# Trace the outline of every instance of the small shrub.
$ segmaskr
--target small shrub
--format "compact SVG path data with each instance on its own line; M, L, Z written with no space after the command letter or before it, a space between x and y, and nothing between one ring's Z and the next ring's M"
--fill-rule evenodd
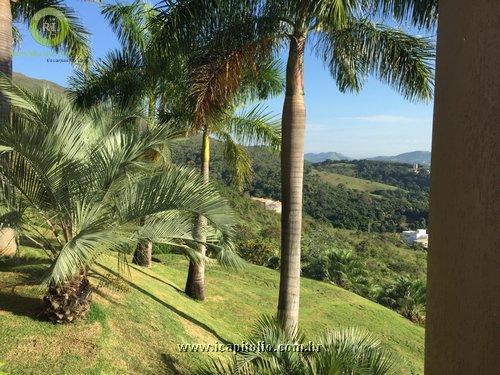
M268 266L271 259L277 257L278 250L275 244L269 240L261 238L253 238L255 239L246 240L240 243L238 249L238 253L242 258L251 263L264 266Z

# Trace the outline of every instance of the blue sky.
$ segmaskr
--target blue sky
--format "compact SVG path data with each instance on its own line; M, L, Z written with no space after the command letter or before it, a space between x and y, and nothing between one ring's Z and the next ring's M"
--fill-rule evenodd
M307 112L306 152L317 152L336 151L352 157L367 157L381 155L391 155L418 150L431 151L432 114L432 104L412 103L405 100L389 87L378 82L374 79L370 79L360 94L341 94L320 61L308 52L305 62L305 85ZM33 77L50 80L66 86L68 77L73 73L70 63L53 60L65 60L64 56L54 54L49 50L35 42L25 27L21 27L24 42L14 55L14 71ZM99 11L99 6L91 0L70 0L66 2L79 14L88 30L92 33L91 40L94 57L101 57L118 46L116 38ZM268 101L269 108L277 114L281 113L283 98L279 97Z

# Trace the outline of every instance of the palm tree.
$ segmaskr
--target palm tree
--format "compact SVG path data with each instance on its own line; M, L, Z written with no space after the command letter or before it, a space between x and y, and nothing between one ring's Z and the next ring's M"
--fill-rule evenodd
M331 250L326 256L327 265L326 270L326 278L340 287L353 291L360 295L367 296L369 289L369 283L367 277L367 271L362 263L352 252L345 250Z
M425 281L419 279L415 279L405 276L400 276L392 283L382 287L377 297L377 302L399 312L400 314L414 322L423 324L425 321L426 295L426 286Z
M75 110L66 99L57 97L47 92L29 92L10 85L6 80L0 80L0 89L13 105L13 121L0 129L0 179L4 190L15 190L25 209L17 214L22 232L48 254L52 261L45 283L49 286L43 302L48 317L57 322L71 322L88 311L92 289L89 282L90 268L99 254L111 251L124 255L139 241L173 244L183 250L195 262L205 261L194 249L198 243L192 234L195 216L201 215L207 218L209 225L205 244L223 264L236 266L239 259L232 252L233 220L230 208L213 187L202 183L196 171L172 166L159 169L144 157L145 150L159 148L171 132L167 123L140 133L128 130L136 120L135 115L104 106L85 113ZM143 225L138 225L139 218L145 218Z
M360 92L367 77L371 75L392 86L408 99L430 99L432 94L433 74L431 63L434 56L434 46L429 39L408 35L403 31L383 24L385 17L392 16L398 21L408 21L420 27L428 27L434 25L437 15L437 0L286 0L274 1L250 0L242 1L180 0L174 4L164 1L165 5L159 8L158 20L163 26L163 31L158 39L158 45L190 46L193 39L206 34L213 35L213 30L220 26L220 18L231 20L233 26L223 26L235 36L247 33L249 23L253 22L255 32L261 36L251 39L263 47L272 48L278 45L288 45L288 54L286 76L286 92L282 117L281 171L283 208L282 215L281 274L278 307L278 315L285 326L298 325L300 285L300 263L304 145L306 114L304 99L304 56L306 45L310 44L316 54L326 65L341 92ZM372 22L379 17L382 22Z
M331 375L354 374L398 374L394 355L382 347L379 340L367 332L357 329L346 329L338 331L327 332L312 345L307 342L303 333L296 329L286 329L275 319L264 316L259 321L252 335L245 342L247 348L242 348L241 352L233 356L232 361L228 363L218 360L214 360L197 371L198 375L221 375L226 374L257 375Z
M210 137L213 135L224 144L224 155L233 172L233 183L239 191L251 176L251 162L246 150L241 144L252 144L269 145L278 150L280 141L280 130L270 114L265 112L262 107L256 106L247 111L235 113L238 106L242 106L253 99L262 99L280 92L282 87L279 70L275 62L265 54L259 61L249 45L250 41L247 34L244 40L231 38L231 34L217 29L215 35L211 34L206 44L199 45L189 56L189 62L187 66L186 83L188 94L187 103L188 113L191 113L191 132L199 131L202 135L201 156L201 174L205 183L210 181ZM200 263L190 262L185 291L191 297L198 300L205 300L204 264ZM200 215L195 231L195 236L200 242L198 250L202 255L207 252L203 244L203 235L206 219ZM248 54L241 62L237 56Z
M70 81L70 95L78 108L90 108L94 105L111 99L122 107L138 106L147 108L149 126L157 121L157 111L162 99L167 100L173 88L174 70L168 67L173 64L159 59L151 48L151 43L152 26L150 20L155 14L153 8L140 0L130 4L103 5L102 12L121 42L121 50L112 51L105 59L97 61L91 68L84 71L77 71ZM142 267L150 267L152 260L152 242L139 242L135 251L132 262ZM148 125L143 123L139 131L143 131ZM185 132L174 133L178 137L183 136Z

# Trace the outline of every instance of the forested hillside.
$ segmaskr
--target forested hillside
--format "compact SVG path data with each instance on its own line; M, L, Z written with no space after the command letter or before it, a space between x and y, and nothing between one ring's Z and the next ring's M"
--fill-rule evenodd
M411 165L401 164L360 160L362 161L328 161L317 164L306 163L304 179L304 211L313 218L331 223L334 227L364 231L385 232L397 232L408 229L414 229L427 226L429 176L423 173L419 175L410 172ZM253 164L254 176L246 190L251 196L264 197L280 200L280 170L279 155L265 148L259 147L250 147L249 151ZM196 137L176 145L172 157L175 162L196 166L199 165L201 140ZM325 175L321 176L318 172L327 173L331 172L341 175L387 184L379 190L362 191L348 184L333 184L325 181ZM231 184L231 170L223 162L223 146L215 141L212 150L212 175L227 184Z

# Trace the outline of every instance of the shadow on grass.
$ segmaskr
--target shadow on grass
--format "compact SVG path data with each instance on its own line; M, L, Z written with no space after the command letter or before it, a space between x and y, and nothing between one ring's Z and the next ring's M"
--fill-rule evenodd
M129 266L138 272L139 272L151 278L167 285L174 289L178 292L180 293L184 293L185 292L176 286L168 282L157 277L147 273L142 270L138 267L130 264Z
M122 277L116 272L100 263L96 263L101 267L107 271L122 279L128 285L133 288L147 296L156 302L162 305L170 310L179 316L187 320L203 329L211 334L215 337L222 343L226 344L230 344L230 342L222 337L213 329L204 323L196 319L162 300L157 297L146 290L140 287L134 283Z
M45 320L41 318L41 299L33 297L22 296L20 295L2 292L0 292L0 311L5 311L15 314L13 315L24 316L37 320Z
M50 266L50 260L45 258L25 256L21 257L7 258L0 258L0 272L10 272L35 274L39 274L41 266Z
M0 311L6 311L19 316L25 316L35 320L43 321L42 310L42 302L41 298L21 295L16 292L16 288L20 287L33 286L39 285L40 281L45 273L50 262L49 260L38 257L23 256L10 259L0 259L0 273L6 273L7 275L3 277L0 286Z
M161 354L161 359L168 374L178 375L182 374L177 367L178 361L176 358L168 354L164 353Z

